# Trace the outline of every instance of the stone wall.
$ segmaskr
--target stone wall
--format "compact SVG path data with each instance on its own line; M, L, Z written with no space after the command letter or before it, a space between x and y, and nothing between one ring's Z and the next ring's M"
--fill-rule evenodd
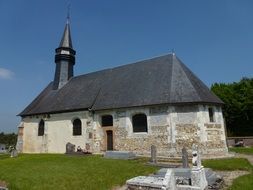
M222 114L220 107L211 106L214 111L214 121L210 122L208 110L209 106L198 105L194 106L183 106L171 108L172 121L172 125L175 125L175 138L174 145L176 152L180 152L183 147L185 147L191 150L192 144L197 144L199 147L202 154L207 155L226 155L228 151L225 138L224 122Z
M96 142L101 146L99 150L106 150L106 143L104 140L106 137L105 131L107 127L101 127L100 120L101 116L109 114L113 116L113 128L109 128L114 130L114 149L124 151L133 151L140 155L149 155L151 145L155 145L157 148L157 152L159 156L180 156L182 148L185 147L191 151L193 144L197 144L200 148L201 154L214 155L226 155L228 150L225 141L224 123L222 113L219 107L212 106L214 110L214 122L210 122L209 119L208 109L210 106L194 105L196 106L190 105L188 106L159 106L140 108L136 108L96 112L95 114L94 121L98 137ZM142 113L146 114L148 123L148 132L137 133L133 133L132 116L137 113Z
M89 143L92 152L97 153L101 153L107 150L107 130L113 131L113 150L132 151L140 155L150 155L150 149L151 145L156 145L158 156L180 156L183 146L190 150L193 144L199 145L202 154L211 155L227 155L227 148L225 138L224 121L220 107L213 106L214 112L214 121L210 123L208 111L209 106L198 105L178 106L158 106L122 109L91 112L86 111L55 114L51 114L49 118L42 115L25 117L22 122L23 130L23 152L32 153L41 153L45 152L56 153L64 153L67 142L74 144L83 148ZM132 116L141 112L147 116L147 132L133 132L132 120ZM81 119L82 125L82 135L78 136L73 136L73 126L72 121L77 118ZM110 114L113 118L113 126L101 127L101 116ZM38 124L42 118L45 122L45 134L42 136L38 136Z
M150 148L153 144L157 145L157 150L160 155L164 155L168 154L168 151L170 147L170 143L168 142L169 134L168 115L165 109L166 113L161 113L159 114L155 113L151 113L149 108L131 108L133 109L108 111L96 112L95 115L94 120L97 132L99 144L104 147L104 139L106 134L103 132L108 127L101 127L101 123L100 120L101 116L109 114L113 116L113 121L114 139L115 137L114 144L114 150L128 151L132 151L137 153L140 155L145 155L150 154ZM142 113L146 114L148 123L148 132L142 132L134 133L132 125L132 116L139 113Z

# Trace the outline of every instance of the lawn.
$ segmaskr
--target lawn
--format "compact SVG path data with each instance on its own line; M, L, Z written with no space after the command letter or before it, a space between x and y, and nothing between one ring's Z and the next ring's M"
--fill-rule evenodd
M220 159L204 160L203 163L204 166L207 167L211 168L215 170L231 171L236 170L245 170L251 172L251 173L237 178L234 180L232 186L228 189L231 190L252 190L253 188L253 167L246 158L231 158L229 159Z
M116 186L124 184L126 180L138 175L147 175L155 172L157 168L149 166L143 164L145 159L131 160L119 160L105 159L100 156L69 156L57 154L23 154L16 158L11 158L7 155L0 154L0 182L5 181L8 185L9 189L14 190L31 190L70 189L77 190L81 189L90 190L102 190L111 189ZM237 178L230 189L234 190L245 189L253 189L253 166L249 163L247 159L241 158L231 158L229 159L223 159L203 160L203 166L218 170L226 170L230 171L235 170L244 170L251 171L251 174L250 174Z
M232 186L228 189L233 190L242 190L240 189L247 190L252 190L253 188L253 169L252 169L250 174L239 177L238 178L234 180ZM229 148L229 151L235 152L237 153L251 155L253 156L253 147L236 147L232 148Z
M56 189L67 190L71 189L76 190L80 189L91 190L103 190L110 189L115 186L124 184L126 180L138 175L147 175L156 171L158 168L144 165L140 160L119 160L105 159L100 156L70 156L55 154L25 155L25 154L15 158L11 158L1 155L0 158L0 181L4 181L7 182L9 189L14 190L33 190Z
M232 147L234 148L229 148L229 152L230 151L243 154L253 155L253 147Z
M228 189L231 190L252 190L253 188L253 173L239 177L234 180L232 186Z
M247 159L243 158L230 158L226 159L217 159L203 160L203 163L204 167L211 168L215 170L222 170L226 171L241 170L251 171L253 168L253 167L249 162Z

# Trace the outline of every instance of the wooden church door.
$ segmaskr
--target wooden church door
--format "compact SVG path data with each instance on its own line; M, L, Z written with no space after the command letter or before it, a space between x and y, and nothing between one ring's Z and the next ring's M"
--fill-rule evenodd
M113 150L113 131L112 130L108 130L106 131L107 137L107 150Z

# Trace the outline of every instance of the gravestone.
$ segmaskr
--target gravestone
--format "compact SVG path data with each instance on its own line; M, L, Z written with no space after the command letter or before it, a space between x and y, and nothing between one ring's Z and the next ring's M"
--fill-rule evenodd
M186 149L187 148L183 147L182 152L182 162L183 168L189 168L188 158L188 154Z
M87 152L90 152L90 144L88 143L86 143L85 148Z
M66 145L66 154L70 154L75 152L75 145L70 143L69 141Z
M18 151L16 149L12 149L14 150L11 150L11 157L10 155L11 158L19 156L18 155Z
M157 149L155 145L151 145L151 162L153 163L157 163Z

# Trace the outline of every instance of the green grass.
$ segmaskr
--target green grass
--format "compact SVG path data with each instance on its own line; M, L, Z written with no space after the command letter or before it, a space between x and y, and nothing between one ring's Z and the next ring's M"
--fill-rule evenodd
M119 160L105 159L99 156L72 156L49 154L41 154L37 155L20 155L16 158L8 158L0 159L0 181L6 181L10 190L42 190L59 189L63 190L68 189L79 190L77 189L94 190L103 190L110 189L115 186L124 184L126 180L138 175L147 175L156 171L158 168L144 165L140 160Z
M0 154L0 160L8 158L10 158L10 154Z
M215 170L225 170L229 171L238 170L244 170L251 171L253 168L252 166L247 159L243 158L230 158L228 159L217 159L205 160L203 161L203 165L206 167L211 168Z
M252 190L253 188L253 173L239 177L234 180L232 186L228 189L233 190Z
M225 170L229 171L238 170L243 170L250 171L251 173L237 178L234 180L232 186L228 189L231 190L252 190L253 188L253 167L246 158L231 158L229 159L222 159L204 160L203 163L204 166L207 167L211 168L215 170Z
M229 152L230 151L243 154L253 155L253 147L232 147L234 148L229 148Z

